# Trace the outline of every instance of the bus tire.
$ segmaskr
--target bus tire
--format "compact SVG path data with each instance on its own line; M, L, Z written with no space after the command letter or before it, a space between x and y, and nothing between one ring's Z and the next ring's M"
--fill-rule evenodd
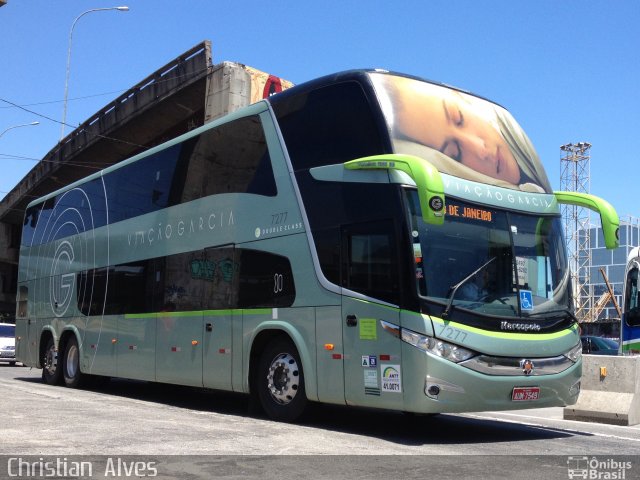
M62 373L65 385L70 388L76 388L80 386L83 380L84 375L82 373L80 369L80 352L77 341L75 336L71 336L65 346L62 362Z
M299 355L293 343L288 339L280 337L266 346L260 356L255 384L259 401L263 409L269 418L279 421L292 422L298 419L303 413L308 402L305 391L303 370Z
M49 337L42 357L42 378L43 382L49 385L57 385L61 383L61 371L62 371L54 341L52 337Z

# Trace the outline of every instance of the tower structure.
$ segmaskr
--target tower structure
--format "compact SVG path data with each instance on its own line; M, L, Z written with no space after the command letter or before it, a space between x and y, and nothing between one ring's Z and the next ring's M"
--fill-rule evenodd
M568 251L568 258L572 279L576 316L581 321L589 321L591 317L591 311L593 307L593 288L590 279L591 261L590 238L590 210L584 207L562 204L561 208ZM561 145L561 190L582 193L590 193L590 152L591 144L587 142Z

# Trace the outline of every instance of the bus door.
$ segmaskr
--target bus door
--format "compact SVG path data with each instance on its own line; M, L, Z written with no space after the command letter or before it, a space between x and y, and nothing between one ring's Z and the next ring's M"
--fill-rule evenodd
M204 259L204 251L200 250L166 257L158 262L157 268L161 281L158 286L159 292L159 310L157 318L156 381L193 386L202 386L203 362L203 320L202 302L204 290L207 280L201 276L199 268Z
M399 309L381 303L396 303L399 287L397 243L393 221L378 221L344 227L341 234L342 264L342 285L346 290L342 299L345 398L347 404L401 409L403 402L400 340L388 330L399 325ZM361 295L350 295L349 290Z
M38 326L35 319L35 312L30 311L28 299L29 291L33 292L32 281L27 284L20 284L18 287L16 325L15 337L21 339L15 343L16 355L20 359L25 363L31 365L35 365L38 360L37 355L38 348L36 348L37 342Z
M240 314L240 310L234 311L229 308L234 304L232 297L232 292L238 292L237 288L239 269L233 246L205 249L204 262L201 266L200 274L206 280L204 285L203 340L202 350L203 354L203 381L204 387L231 390L232 366L232 329L234 313ZM241 317L236 320L241 324Z

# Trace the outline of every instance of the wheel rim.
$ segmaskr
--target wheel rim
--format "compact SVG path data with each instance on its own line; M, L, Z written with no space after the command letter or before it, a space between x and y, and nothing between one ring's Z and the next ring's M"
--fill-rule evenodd
M68 349L66 358L65 367L68 378L75 378L78 370L78 349L76 345L71 345Z
M54 375L56 371L57 367L57 353L53 345L45 352L44 363L44 367L49 375Z
M267 374L268 389L272 398L279 404L285 405L293 401L297 393L299 385L299 368L295 359L291 354L285 353L281 353L276 356L271 363Z

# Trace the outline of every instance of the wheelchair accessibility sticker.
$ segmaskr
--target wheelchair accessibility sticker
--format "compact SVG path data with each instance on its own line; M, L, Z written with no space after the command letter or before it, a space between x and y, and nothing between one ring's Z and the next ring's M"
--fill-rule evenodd
M534 309L533 301L532 296L532 292L528 290L520 290L520 299L521 309L524 311L529 311Z

